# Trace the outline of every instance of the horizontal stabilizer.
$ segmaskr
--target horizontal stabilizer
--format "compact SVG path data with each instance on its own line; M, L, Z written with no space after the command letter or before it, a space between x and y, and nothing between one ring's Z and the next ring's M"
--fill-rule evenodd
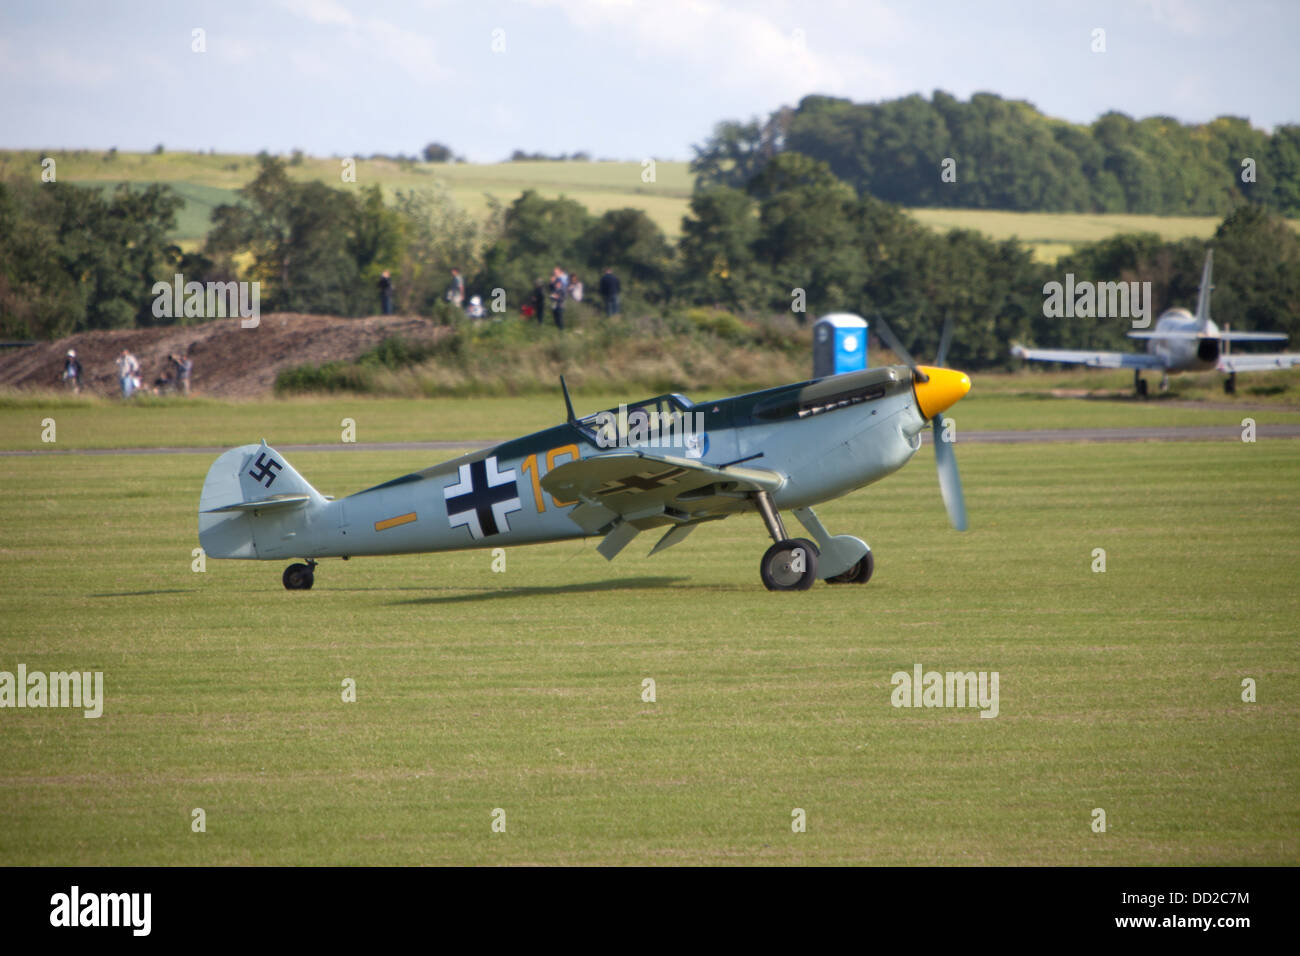
M203 513L214 513L238 511L258 511L299 506L312 500L308 494L284 494L231 504L211 509Z
M1225 331L1219 334L1218 338L1222 341L1242 342L1265 341L1285 341L1290 337L1284 333L1241 331L1243 332Z
M1127 332L1128 337L1135 339L1195 340L1208 339L1221 341L1242 342L1271 341L1285 341L1289 336L1283 333L1259 332L1241 332L1225 331L1215 334L1181 330L1168 330L1164 331Z

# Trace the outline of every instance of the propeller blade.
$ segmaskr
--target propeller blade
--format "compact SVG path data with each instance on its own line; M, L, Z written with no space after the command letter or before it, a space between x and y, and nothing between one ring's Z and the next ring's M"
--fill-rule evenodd
M951 523L956 530L963 531L968 530L968 521L962 486L952 443L945 441L942 436L943 418L941 414L936 414L932 423L936 462L941 493Z
M937 355L934 364L939 367L946 367L946 361L948 349L951 340L952 322L951 314L949 312L945 317L944 323L942 329L940 342Z
M929 377L920 368L910 353L902 344L888 324L878 312L875 318L877 333L885 342L888 347L911 369L914 379L919 382L929 382Z

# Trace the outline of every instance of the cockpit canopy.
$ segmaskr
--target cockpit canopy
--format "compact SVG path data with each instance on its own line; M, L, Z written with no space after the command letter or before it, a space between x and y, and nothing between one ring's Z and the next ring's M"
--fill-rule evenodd
M692 412L695 406L691 400L678 393L670 393L654 398L601 411L578 420L577 426L589 440L601 448L616 448L625 447L667 449L689 447L689 439L703 430L698 421L701 415Z

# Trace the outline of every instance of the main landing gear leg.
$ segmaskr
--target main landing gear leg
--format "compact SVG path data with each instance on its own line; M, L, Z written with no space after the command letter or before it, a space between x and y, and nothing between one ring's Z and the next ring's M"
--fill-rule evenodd
M1169 377L1167 372L1162 374L1159 387L1161 392L1167 392L1169 388Z
M870 579L874 569L874 559L868 545L860 539L850 535L830 535L811 507L796 509L792 512L812 536L820 552L818 557L819 575L829 584L857 583L864 584Z
M758 492L754 497L757 508L774 543L767 549L760 563L760 575L767 590L808 590L817 578L817 560L819 553L814 543L804 538L787 539L785 528L769 494L765 492Z
M285 588L291 590L304 590L311 589L314 583L314 570L317 565L316 561L309 559L306 564L296 563L289 566L283 573L282 581Z

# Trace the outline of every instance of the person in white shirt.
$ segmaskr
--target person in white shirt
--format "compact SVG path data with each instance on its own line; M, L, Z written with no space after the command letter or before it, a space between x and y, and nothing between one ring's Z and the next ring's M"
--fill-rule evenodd
M123 398L130 398L138 387L140 367L139 363L135 356L124 348L116 361Z

